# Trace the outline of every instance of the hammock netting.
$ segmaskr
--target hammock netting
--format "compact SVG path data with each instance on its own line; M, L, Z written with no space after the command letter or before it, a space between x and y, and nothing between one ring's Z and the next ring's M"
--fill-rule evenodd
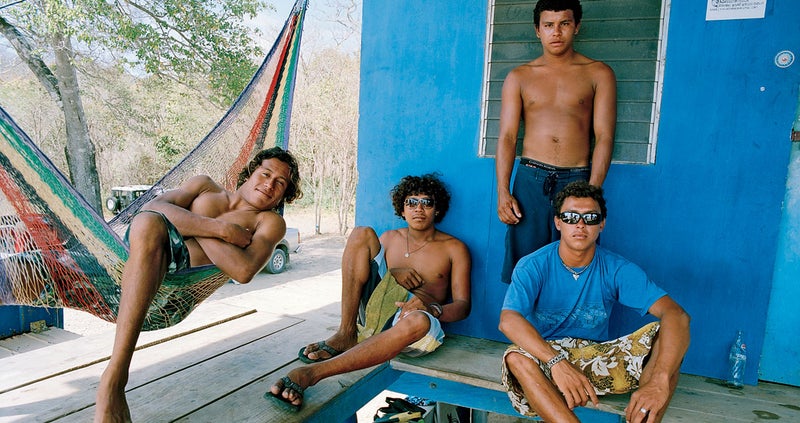
M0 107L0 305L23 305L45 307L66 307L85 311L110 322L115 322L119 304L121 275L129 250L122 237L133 216L141 206L160 193L175 188L193 175L204 174L221 183L229 190L235 190L238 174L258 151L276 145L288 150L290 114L303 22L307 0L298 0L273 46L251 81L226 114L186 157L136 200L108 222L95 211L4 110ZM148 311L142 330L160 329L176 324L230 278L210 264L167 275Z

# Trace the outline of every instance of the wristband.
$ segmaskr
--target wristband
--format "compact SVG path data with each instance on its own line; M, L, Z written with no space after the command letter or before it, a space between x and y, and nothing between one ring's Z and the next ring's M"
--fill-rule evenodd
M558 354L553 357L548 361L547 361L545 365L548 371L555 365L561 361L568 358L566 351L562 350L558 353Z
M443 307L439 304L434 302L427 305L427 307L433 316L437 318L441 316L443 312Z

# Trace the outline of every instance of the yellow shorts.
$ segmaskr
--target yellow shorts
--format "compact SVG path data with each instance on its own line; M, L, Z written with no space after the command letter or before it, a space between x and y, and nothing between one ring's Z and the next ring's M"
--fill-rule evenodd
M547 341L558 351L566 351L570 362L582 370L594 386L597 395L628 393L637 389L645 359L649 356L653 341L660 327L659 322L651 322L633 333L613 340L600 343L582 339L569 338ZM552 378L548 370L540 360L513 343L506 350L502 364L502 381L514 409L521 414L532 417L538 416L531 408L517 380L507 367L505 357L511 353L518 353L536 362L548 378Z

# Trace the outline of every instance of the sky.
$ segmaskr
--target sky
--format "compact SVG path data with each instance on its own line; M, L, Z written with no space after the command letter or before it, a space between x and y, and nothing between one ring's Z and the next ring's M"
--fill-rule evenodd
M362 0L309 0L303 35L303 49L339 48L347 52L352 52L360 50L361 6ZM268 51L277 36L294 4L294 0L270 0L276 9L264 11L249 24L259 28L262 32L262 36L259 42L264 51ZM344 26L337 22L337 13L346 10L336 4L347 4L353 2L356 8L354 17L357 21L354 33L347 37L348 32Z

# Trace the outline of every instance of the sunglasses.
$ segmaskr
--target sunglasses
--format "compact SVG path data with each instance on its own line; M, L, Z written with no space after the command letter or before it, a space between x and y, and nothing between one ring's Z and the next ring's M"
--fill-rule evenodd
M567 211L568 212L563 212L558 215L562 222L573 225L578 223L582 218L586 225L597 225L601 222L603 218L602 214L595 212L591 212L582 214L577 212Z
M420 205L425 209L430 209L434 207L434 200L430 198L405 198L404 205L410 208L415 208Z

